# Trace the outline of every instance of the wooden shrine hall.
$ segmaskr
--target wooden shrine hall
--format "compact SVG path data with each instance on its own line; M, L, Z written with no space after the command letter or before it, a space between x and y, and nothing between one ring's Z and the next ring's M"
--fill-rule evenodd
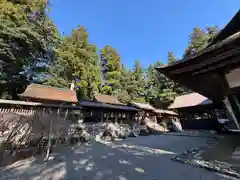
M201 94L216 103L223 102L231 115L237 126L239 130L240 128L240 58L240 12L239 10L232 19L203 50L197 53L193 56L182 59L171 65L158 67L157 70L176 82L191 89L192 90Z

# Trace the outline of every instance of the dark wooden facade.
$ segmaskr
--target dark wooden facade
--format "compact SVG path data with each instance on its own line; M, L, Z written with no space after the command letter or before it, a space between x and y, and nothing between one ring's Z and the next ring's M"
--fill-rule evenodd
M134 122L134 118L138 111L137 109L131 106L124 105L120 105L114 104L104 103L93 101L81 101L80 100L79 105L84 108L84 118L85 122L90 122L94 123L101 122L107 122L105 121L112 122L116 122L122 124L122 123L126 124L130 124L130 125Z
M192 107L188 107L178 108L177 111L179 115L179 118L181 122L183 129L204 129L208 130L212 129L213 130L217 128L218 126L218 118L224 119L228 118L226 116L225 110L221 107L221 105L212 104L209 104L205 105L201 105Z
M239 124L240 120L240 109L238 104L240 100L239 95L239 87L231 88L228 81L225 76L240 67L240 10L228 24L207 47L193 57L189 57L185 59L181 60L174 64L169 66L161 67L157 68L158 71L164 74L169 78L189 88L194 91L199 93L218 103L224 101L227 106L229 111L233 111L232 116L235 116L235 121L238 125L238 128L240 128Z
M137 109L131 106L128 106L120 102L117 97L106 95L101 94L95 95L93 100L85 101L78 101L75 91L69 89L65 89L48 86L37 84L31 84L26 88L25 92L19 95L22 100L28 101L41 104L51 107L51 108L60 109L60 112L64 112L70 115L72 119L82 119L86 122L90 122L94 123L104 121L112 121L121 123L123 122L132 121L137 111ZM74 110L70 114L70 109ZM70 107L67 109L66 107Z

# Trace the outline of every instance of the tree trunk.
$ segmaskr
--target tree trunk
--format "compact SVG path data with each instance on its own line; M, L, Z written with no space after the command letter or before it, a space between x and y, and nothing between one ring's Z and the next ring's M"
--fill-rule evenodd
M53 124L53 120L51 117L50 126L48 138L48 143L46 156L44 160L45 161L47 161L49 158L51 148L52 138L51 139L52 131Z

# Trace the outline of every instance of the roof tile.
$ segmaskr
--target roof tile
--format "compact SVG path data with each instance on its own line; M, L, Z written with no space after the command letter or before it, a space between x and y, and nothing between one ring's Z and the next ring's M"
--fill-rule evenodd
M108 95L100 94L96 95L95 96L95 100L99 102L111 104L115 104L122 105L124 104L120 102L117 97Z
M76 95L75 91L67 90L69 89L64 89L48 86L37 84L30 84L22 94L19 94L20 97L25 97L34 99L51 100L57 101L72 102L76 103L78 101Z
M140 109L149 110L154 111L155 109L155 108L151 106L152 105L146 103L142 103L132 102L131 104L136 107Z
M212 102L212 101L198 93L189 93L191 94L180 95L182 96L177 96L174 101L169 107L169 109L175 109L179 108L190 107L200 105L211 104Z

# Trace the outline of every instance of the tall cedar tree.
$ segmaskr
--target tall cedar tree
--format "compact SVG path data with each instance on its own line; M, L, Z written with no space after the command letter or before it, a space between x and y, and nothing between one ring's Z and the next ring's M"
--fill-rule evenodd
M131 96L129 94L129 90L128 92L131 75L130 71L122 64L121 69L120 83L121 87L121 91L118 93L117 94L118 99L122 102L127 104L131 102Z
M73 80L76 84L77 90L76 88L77 94L79 99L92 99L95 93L99 92L100 80L100 74L99 59L96 48L94 45L88 43L88 34L84 27L80 26L79 25L78 29L72 31L72 34L63 38L62 43L58 46L57 51L58 52L52 65L49 69L49 77L44 80L43 84L51 85L57 87L69 87Z
M135 59L134 66L131 77L132 77L132 83L131 81L132 88L130 94L130 95L133 100L133 101L140 102L145 102L145 88L144 90L145 84L145 80L144 73L145 75L143 68L141 66L139 61Z
M115 49L108 45L106 46L100 51L101 63L101 69L103 81L102 92L103 94L114 95L115 95L120 92L121 88L120 79L121 74L120 67L120 56Z
M216 26L207 26L206 29L202 29L195 27L189 36L189 42L188 46L185 50L183 57L187 57L195 55L196 53L200 51L207 46L216 35L219 31L218 27Z
M172 52L168 52L168 58L167 56L168 65L171 65L175 63L177 59L176 58L173 54Z

